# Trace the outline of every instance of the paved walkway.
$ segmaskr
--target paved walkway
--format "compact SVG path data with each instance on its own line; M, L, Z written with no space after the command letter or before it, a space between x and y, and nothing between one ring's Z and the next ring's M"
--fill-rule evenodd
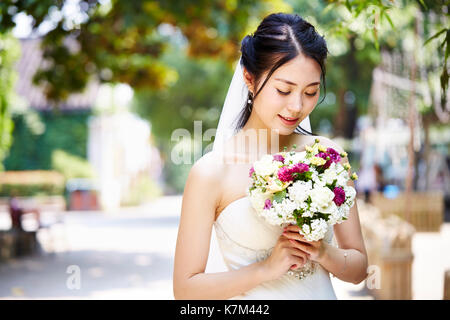
M38 235L43 245L43 254L13 260L6 264L0 264L0 298L7 299L173 299L172 286L173 258L175 249L181 202L180 196L162 198L150 204L136 208L125 208L115 212L104 213L98 212L67 212L65 216L65 225L54 228L53 237L55 244L53 248L50 235L43 232ZM413 247L415 258L413 268L413 294L415 299L441 299L443 287L443 270L450 267L450 223L446 223L440 233L419 233L414 236ZM354 285L332 278L333 283L338 299L372 299L365 289L365 283ZM207 271L213 267L214 261L208 263ZM73 281L78 273L80 282ZM75 288L79 282L80 288Z

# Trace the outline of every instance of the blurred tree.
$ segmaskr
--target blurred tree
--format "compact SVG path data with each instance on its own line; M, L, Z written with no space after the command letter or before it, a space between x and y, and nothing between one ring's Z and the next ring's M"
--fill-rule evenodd
M206 130L217 127L219 116L232 75L232 71L224 61L216 59L206 58L193 59L188 56L186 47L182 45L176 45L164 53L161 58L162 63L169 65L179 70L178 81L166 89L140 90L136 91L133 102L132 110L151 122L151 129L158 147L166 157L165 166L165 180L177 191L182 191L190 165L174 164L170 159L171 153L178 141L172 138L172 133L179 128L186 128L191 134L191 138L194 139L194 121L201 121L201 134L204 134ZM202 141L202 149L212 142ZM195 161L193 154L190 160Z
M327 0L327 5L322 13L332 12L336 15L334 19L328 19L324 26L327 34L333 37L342 36L348 39L348 43L353 50L353 45L366 47L371 41L377 49L383 48L391 51L399 48L405 51L410 51L411 43L413 42L416 19L418 15L424 21L420 21L422 28L419 41L422 55L420 63L427 69L427 74L431 76L438 69L440 73L441 101L433 103L439 105L446 109L449 77L448 73L448 56L450 52L450 1L446 0L373 0L369 1L363 0ZM437 53L441 62L436 66L431 64L429 54L435 58ZM445 116L441 117L441 122L447 122L450 114L448 109ZM355 34L365 41L356 40L360 43L352 42ZM338 125L344 121L345 113L336 121ZM442 113L439 108L435 108L438 116ZM364 74L359 72L355 79ZM364 67L363 63L357 67ZM430 87L432 93L435 88Z
M13 123L10 110L11 103L14 99L14 85L16 77L14 66L15 61L19 58L20 50L17 40L12 37L9 33L5 34L0 34L0 170L3 170L2 161L6 156L12 142L12 137Z
M206 56L219 58L231 63L237 58L241 36L255 27L261 17L273 11L290 11L289 6L285 5L282 0L253 0L242 2L234 0L165 1L117 0L89 0L74 2L68 2L59 0L27 1L5 0L0 2L0 33L4 33L15 26L14 18L19 12L32 16L34 31L52 24L52 29L44 35L43 47L44 55L48 60L48 66L36 74L35 81L45 86L45 90L49 99L56 101L64 100L71 92L80 91L85 87L90 75L95 74L101 81L129 83L133 88L153 88L162 89L176 80L176 71L158 60L170 42L170 26L176 27L188 41L188 55L193 57ZM68 14L65 6L72 6L72 14Z
M433 41L440 42L439 50L441 51L443 62L441 66L441 87L443 92L446 92L449 80L447 63L450 50L450 27L449 23L450 9L450 1L446 0L369 0L326 0L329 4L325 10L337 10L344 7L348 10L348 16L337 20L333 24L333 29L337 32L346 34L354 26L356 21L361 20L370 25L369 29L372 33L374 42L377 48L379 48L379 32L384 30L390 32L399 31L394 22L397 20L392 17L391 11L402 10L411 6L415 7L423 12L431 14L434 18L428 20L427 23L430 30L438 29L428 36L424 44ZM391 27L386 30L382 23L388 23Z
M392 1L374 0L370 1L356 0L328 0L311 2L287 0L294 10L315 26L327 41L330 53L327 64L327 93L329 97L324 104L315 109L311 116L311 120L313 128L321 128L320 122L333 123L334 135L352 138L358 114L366 113L369 102L369 97L372 80L372 71L381 61L381 50L391 51L398 50L408 52L414 37L414 28L416 13L419 9L425 12L423 25L425 29L420 42L424 61L429 57L437 57L433 53L437 51L445 65L432 66L430 61L426 62L430 82L435 77L431 75L439 68L441 74L442 102L438 105L445 106L445 94L448 83L447 72L447 56L446 37L438 47L436 39L443 36L448 25L448 0L428 1ZM329 103L335 103L336 107L329 109ZM430 91L434 90L430 83Z

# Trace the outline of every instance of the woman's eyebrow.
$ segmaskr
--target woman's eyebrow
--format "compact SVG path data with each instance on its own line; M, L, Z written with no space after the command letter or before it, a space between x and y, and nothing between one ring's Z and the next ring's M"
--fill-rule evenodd
M278 80L286 83L292 85L297 86L297 84L288 80L279 78L275 78L273 79ZM307 87L310 86L320 84L320 82L313 82L309 84L308 83Z

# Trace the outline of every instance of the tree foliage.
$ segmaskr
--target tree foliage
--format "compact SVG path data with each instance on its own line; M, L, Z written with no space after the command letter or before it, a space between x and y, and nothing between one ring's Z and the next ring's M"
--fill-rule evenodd
M71 92L83 90L91 75L96 75L101 81L127 83L134 88L152 88L161 89L173 82L176 75L175 70L161 62L159 58L170 43L170 36L161 31L163 26L172 26L178 29L188 42L188 54L193 57L206 56L218 58L231 62L237 58L241 38L250 28L254 28L259 18L273 11L290 11L289 7L284 4L282 0L252 0L239 2L234 0L201 0L195 1L181 0L146 0L89 0L79 1L76 15L63 15L65 1L5 0L0 3L0 33L11 29L14 25L13 17L18 13L24 12L33 18L33 28L38 31L47 19L54 22L53 29L43 36L43 53L49 62L48 66L36 74L35 81L45 86L47 96L54 101L64 100Z
M5 34L0 34L0 170L4 169L1 162L5 157L12 142L11 135L13 128L13 122L11 118L11 103L14 99L14 84L17 76L14 69L14 64L17 60L20 54L20 50L16 39L13 38L9 33Z

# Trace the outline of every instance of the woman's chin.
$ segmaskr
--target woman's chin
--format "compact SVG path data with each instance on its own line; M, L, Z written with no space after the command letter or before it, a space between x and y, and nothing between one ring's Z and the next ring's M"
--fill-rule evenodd
M290 135L294 132L296 127L288 127L281 125L283 126L278 126L274 129L277 129L280 136L281 135Z

